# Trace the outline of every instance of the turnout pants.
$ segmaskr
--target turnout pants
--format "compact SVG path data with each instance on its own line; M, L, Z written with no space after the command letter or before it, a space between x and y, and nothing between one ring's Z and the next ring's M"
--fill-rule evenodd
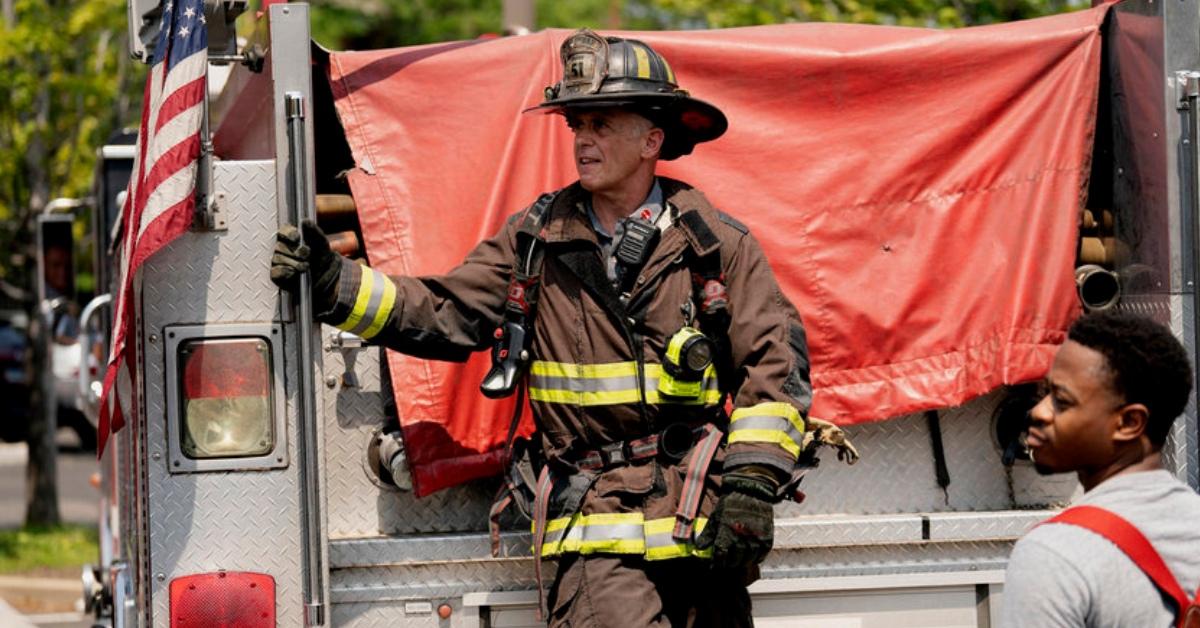
M558 572L548 596L548 627L563 628L722 627L752 627L751 605L747 587L758 575L757 566L737 571L714 570L708 561L687 558L658 561L646 561L639 557L571 554L560 558Z

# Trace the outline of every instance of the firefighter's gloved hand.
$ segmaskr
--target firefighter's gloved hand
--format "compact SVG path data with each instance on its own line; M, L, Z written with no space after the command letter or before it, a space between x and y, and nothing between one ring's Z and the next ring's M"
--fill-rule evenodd
M859 460L860 456L857 450L847 437L842 429L831 422L809 416L807 420L809 430L805 434L802 450L821 445L829 446L836 449L838 459L846 464L853 465Z
M276 245L272 256L270 275L272 281L282 289L294 292L299 289L299 282L304 274L308 272L313 290L314 307L318 313L330 310L336 300L338 283L341 269L341 256L330 248L328 238L314 221L306 220L302 222L304 245L301 241L301 232L293 225L285 225L276 234Z
M773 505L777 501L778 481L772 471L748 465L727 472L723 475L722 494L704 530L696 540L695 544L698 549L713 548L712 562L715 567L724 568L747 566L760 563L773 547L774 516Z

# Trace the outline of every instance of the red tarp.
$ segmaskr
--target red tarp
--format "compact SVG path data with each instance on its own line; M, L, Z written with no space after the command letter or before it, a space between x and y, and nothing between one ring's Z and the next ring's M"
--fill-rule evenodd
M800 24L707 31L622 33L643 39L669 59L684 89L720 107L729 117L729 133L676 162L660 163L661 174L689 181L750 228L762 243L787 295L799 307L808 330L815 396L812 414L844 424L876 420L930 408L955 405L1002 385L1040 377L1077 310L1072 277L1079 212L1090 165L1105 6L1048 18L952 31L835 24ZM338 111L357 165L349 175L372 265L392 274L440 274L459 263L469 250L540 193L574 181L571 137L560 117L519 113L541 101L543 88L560 78L559 46L570 30L550 30L527 36L332 55L329 71ZM489 356L481 352L465 365L424 361L389 352L388 362L419 495L496 471L513 401L489 402L477 390Z

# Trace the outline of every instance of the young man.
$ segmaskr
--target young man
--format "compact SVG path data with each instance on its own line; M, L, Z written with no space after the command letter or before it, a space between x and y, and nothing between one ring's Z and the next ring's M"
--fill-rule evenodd
M1106 312L1086 315L1073 324L1046 377L1047 393L1032 411L1027 445L1039 473L1076 472L1085 493L1074 505L1098 506L1125 519L1147 538L1190 597L1200 585L1200 496L1163 468L1161 449L1175 418L1184 411L1192 385L1192 373L1185 350L1168 330L1144 317ZM1007 568L1001 625L1007 627L1174 627L1176 607L1164 597L1139 567L1109 540L1076 524L1052 522L1037 526L1016 544Z
M390 277L336 256L313 225L305 225L304 247L295 228L282 230L272 264L272 279L288 290L309 270L318 318L395 350L430 359L461 360L470 352L492 347L495 369L484 381L485 393L511 392L513 358L527 355L529 398L546 461L533 504L535 551L539 557L559 557L559 568L549 596L550 626L743 626L751 624L747 587L773 543L773 505L783 495L801 452L814 437L806 416L812 398L805 333L796 309L783 296L759 244L742 224L716 209L691 185L655 175L658 161L688 155L696 144L718 138L728 126L721 111L680 89L668 62L642 41L600 36L583 28L562 44L563 80L545 89L545 101L534 109L563 115L572 131L578 182L544 196L479 245L459 267L440 277ZM733 397L733 416L724 414L725 395Z

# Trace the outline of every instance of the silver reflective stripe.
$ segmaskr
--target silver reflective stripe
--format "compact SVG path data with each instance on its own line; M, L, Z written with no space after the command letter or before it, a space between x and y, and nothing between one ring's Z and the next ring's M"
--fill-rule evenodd
M774 416L763 416L748 416L740 417L731 423L729 428L731 436L737 432L747 430L768 430L784 433L799 446L803 445L803 434L797 430L793 424L785 418Z
M530 381L530 386L535 388L551 390L561 390L579 393L604 392L615 392L638 389L636 376L625 376L598 378L578 378L532 374Z
M568 545L575 543L599 543L611 541L643 541L643 524L639 522L633 523L601 524L589 523L585 520L567 528L566 540ZM547 532L544 544L556 543L563 538L562 529L551 532Z
M361 319L353 329L347 330L356 335L362 336L363 334L372 324L383 300L388 281L391 281L387 277L379 273L368 268L363 268L364 273L370 272L374 274L371 291L365 310Z

